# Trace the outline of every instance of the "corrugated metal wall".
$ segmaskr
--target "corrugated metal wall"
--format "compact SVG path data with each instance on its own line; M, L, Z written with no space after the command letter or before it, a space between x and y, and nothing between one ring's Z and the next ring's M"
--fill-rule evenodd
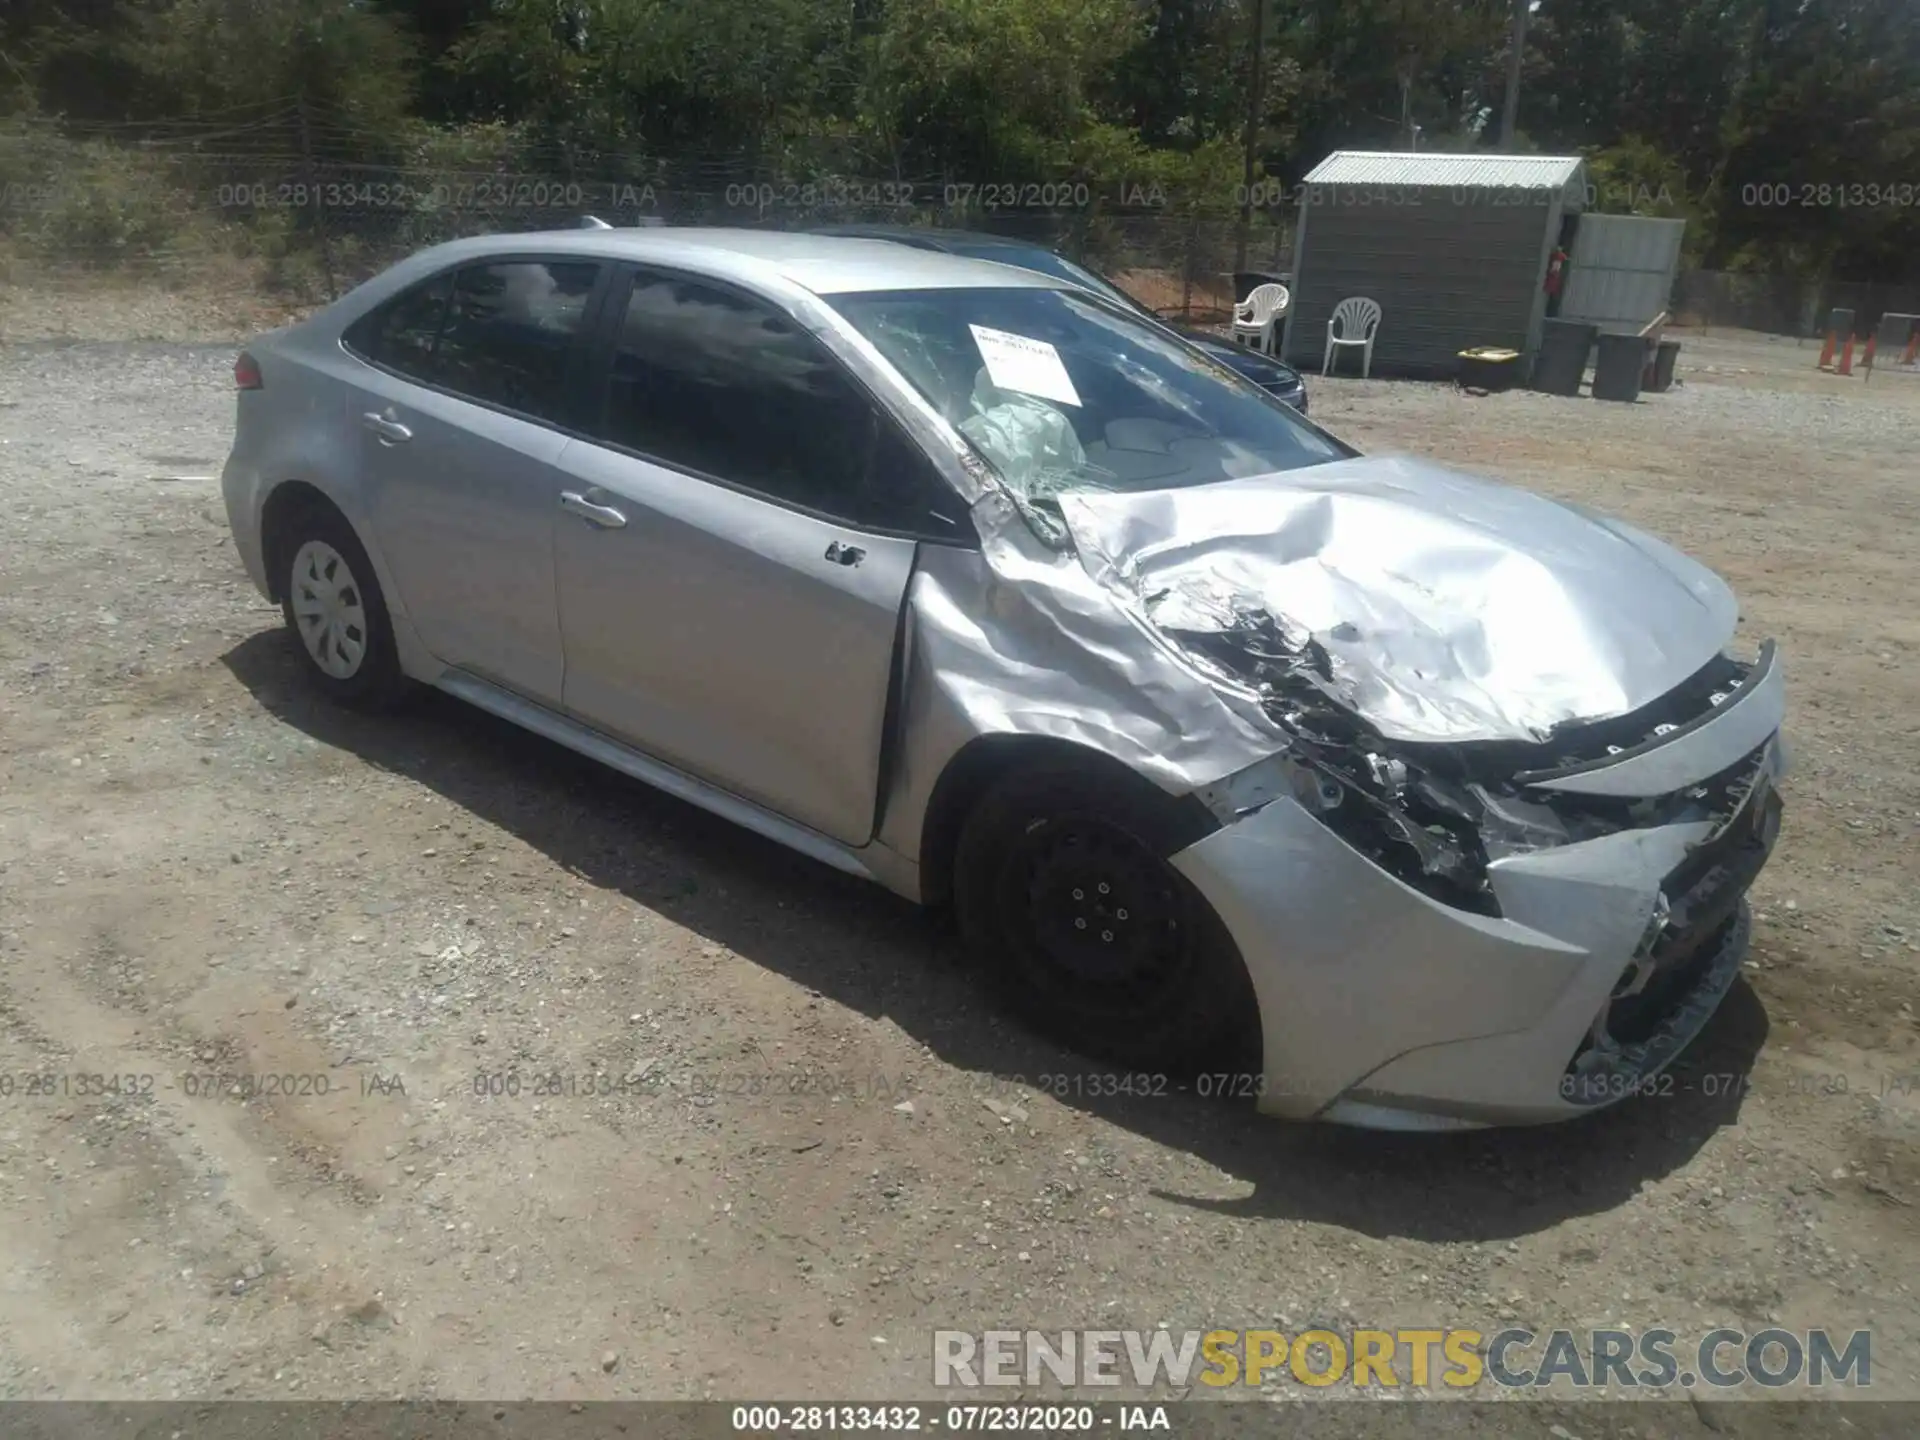
M1322 361L1328 322L1338 301L1350 295L1367 295L1383 307L1372 361L1377 372L1452 374L1459 350L1478 345L1504 346L1525 352L1536 305L1554 198L1545 193L1457 187L1404 190L1405 204L1359 204L1369 187L1357 187L1350 202L1342 199L1345 187L1331 186L1306 211L1304 244L1297 261L1291 323L1285 344L1287 360L1317 373ZM1341 373L1358 372L1357 351L1340 356Z
M1683 219L1583 214L1576 234L1561 311L1562 318L1587 320L1610 330L1638 331L1669 305L1685 227Z

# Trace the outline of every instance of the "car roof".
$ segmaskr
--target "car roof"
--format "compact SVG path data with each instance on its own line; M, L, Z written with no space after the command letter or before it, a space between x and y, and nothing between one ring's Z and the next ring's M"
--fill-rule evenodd
M415 256L406 267L423 275L448 264L535 250L545 253L608 257L675 267L750 284L775 276L819 295L912 289L955 288L1070 288L1067 283L1039 273L979 259L904 246L887 239L811 233L712 227L623 229L581 229L492 235L447 243Z
M1145 310L1116 284L1042 243L981 232L888 224L851 224L826 227L814 233L863 237L896 242L904 246L929 247L956 255L1033 270L1054 280L1102 292L1136 310Z
M1003 248L1051 251L1051 247L1036 241L986 232L904 224L853 223L820 227L813 232L822 235L884 239L913 244L965 246L971 248Z

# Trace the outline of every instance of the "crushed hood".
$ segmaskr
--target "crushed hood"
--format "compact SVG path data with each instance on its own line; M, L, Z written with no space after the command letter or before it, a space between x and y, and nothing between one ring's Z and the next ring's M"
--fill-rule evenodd
M1335 694L1383 736L1408 741L1543 740L1556 726L1624 714L1660 698L1726 648L1738 619L1735 598L1718 576L1648 534L1581 510L1412 458L1378 455L1190 488L1132 493L1072 491L1058 501L1083 566L1168 643L1176 633L1227 632L1248 612L1265 611L1287 631L1324 649Z

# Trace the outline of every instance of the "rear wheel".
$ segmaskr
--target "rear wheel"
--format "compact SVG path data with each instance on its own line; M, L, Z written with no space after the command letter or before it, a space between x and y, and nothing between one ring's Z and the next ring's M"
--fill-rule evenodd
M954 900L963 936L1011 1005L1028 1023L1077 1050L1130 1068L1169 1072L1240 1067L1257 1059L1258 1011L1238 952L1209 904L1165 858L1203 836L1209 827L1132 773L1090 765L1049 763L1015 770L992 783L963 826L956 856Z
M395 703L406 691L383 598L369 558L345 519L329 507L312 505L290 518L275 550L285 567L280 578L283 616L298 645L309 680L332 700L359 709L383 709Z

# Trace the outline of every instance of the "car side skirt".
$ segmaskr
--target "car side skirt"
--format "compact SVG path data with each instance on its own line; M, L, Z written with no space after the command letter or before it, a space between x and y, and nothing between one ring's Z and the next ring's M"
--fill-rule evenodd
M437 688L494 715L844 873L875 882L911 898L917 898L917 873L910 863L882 845L851 848L682 771L497 684L460 669L445 668L431 681Z

